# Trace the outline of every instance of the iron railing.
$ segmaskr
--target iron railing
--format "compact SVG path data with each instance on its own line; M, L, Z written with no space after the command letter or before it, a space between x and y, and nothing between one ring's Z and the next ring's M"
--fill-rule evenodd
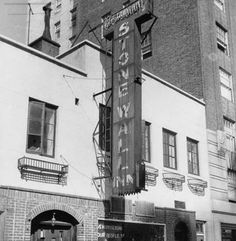
M21 174L21 178L27 180L29 180L39 182L49 183L62 185L66 185L67 183L68 165L65 165L41 160L27 157L23 157L18 159L18 168Z

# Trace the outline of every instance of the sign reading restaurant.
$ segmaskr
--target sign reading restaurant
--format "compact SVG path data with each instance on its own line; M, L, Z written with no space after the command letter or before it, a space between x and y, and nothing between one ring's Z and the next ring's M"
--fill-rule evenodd
M108 17L104 22L104 27L107 32L111 32L110 27L114 25L113 34L113 89L112 114L113 114L112 157L113 194L118 195L132 194L140 191L145 188L145 171L142 164L141 113L141 40L140 32L135 19L140 18L147 13L150 1L146 0L138 0L130 5L126 8Z

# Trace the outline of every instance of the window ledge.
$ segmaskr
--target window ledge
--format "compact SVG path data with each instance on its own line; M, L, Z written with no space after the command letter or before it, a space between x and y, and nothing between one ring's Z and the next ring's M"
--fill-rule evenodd
M197 195L202 196L206 195L205 194L205 188L207 188L207 182L201 179L194 178L190 177L192 178L188 178L188 186L191 191L192 192Z
M155 167L154 167L145 163L145 184L148 186L156 186L157 181L156 180L159 174L158 168L157 170Z
M185 181L185 176L181 174L172 172L167 172L163 173L163 180L167 187L173 190L180 191L182 191L183 184Z
M68 165L59 164L57 163L44 161L36 159L25 157L23 157L18 159L18 168L21 174L21 178L27 180L46 183L64 185L68 184L67 183Z

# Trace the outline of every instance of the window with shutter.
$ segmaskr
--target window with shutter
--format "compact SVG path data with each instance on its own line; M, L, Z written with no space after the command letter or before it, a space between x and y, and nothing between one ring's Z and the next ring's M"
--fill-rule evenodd
M56 107L40 101L34 100L30 100L29 103L28 125L27 132L27 152L48 156L54 156L55 136L55 129L56 111Z
M101 104L99 106L99 145L102 150L109 152L111 151L111 107Z

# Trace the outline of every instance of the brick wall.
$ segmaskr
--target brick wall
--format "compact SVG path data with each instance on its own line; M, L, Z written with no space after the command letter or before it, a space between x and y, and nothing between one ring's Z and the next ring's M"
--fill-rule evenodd
M166 241L170 241L174 240L174 231L175 227L178 222L184 222L186 225L189 231L188 235L189 241L196 241L195 218L195 213L184 210L161 208L156 207L154 216L150 217L139 216L135 214L135 205L133 205L132 214L127 215L110 213L109 202L93 199L75 196L69 196L62 194L50 193L33 190L20 189L12 187L1 187L0 188L0 237L5 241L30 241L31 226L31 222L36 216L45 211L54 210L60 210L70 214L78 221L77 230L77 240L93 241L97 240L98 226L98 218L104 218L129 222L130 221L152 223L166 224Z
M236 52L234 46L236 43L236 32L233 27L236 21L233 13L236 9L235 1L231 0L226 2L226 9L224 13L215 6L214 1L192 0L154 0L154 14L159 18L153 27L152 36L153 53L152 57L144 60L142 65L145 69L169 82L206 102L207 127L212 130L223 129L222 115L229 115L231 119L233 112L233 120L236 120L235 104L225 110L225 102L222 103L221 92L220 94L219 65L233 75L234 81L236 75L236 71L234 67L236 59ZM78 13L78 32L80 32L87 20L92 27L101 24L101 17L110 11L113 13L122 8L122 4L126 1L119 1L111 0L102 2L90 0L79 0L80 9ZM221 55L217 49L215 25L216 20L218 22L228 30L229 38L229 42L230 56ZM101 32L100 27L89 33L90 28L87 26L81 33L78 42L85 38L89 39L99 45L106 46L105 40L100 40ZM236 82L233 81L233 88L236 89Z
M154 0L154 13L158 18L152 32L153 48L153 57L144 61L143 65L145 69L172 83L197 97L201 98L203 97L200 52L200 44L198 16L198 9L197 0L183 0L179 1L173 0L168 0L164 1L158 0ZM123 1L106 1L102 3L99 1L85 0L80 0L80 9L78 13L79 23L79 28L82 29L86 21L89 20L90 25L95 26L101 23L101 17L110 11L113 13L121 9ZM100 28L98 28L92 33L88 33L89 27L82 32L78 41L86 37L98 44L98 42L94 35L100 37ZM105 45L104 41L101 42Z
M203 98L203 85L201 71L200 37L199 34L198 9L197 0L180 0L182 1L168 0L165 1L157 0L154 3L154 13L158 18L158 19L152 30L153 57L144 61L143 66L145 69L153 73L167 81L199 98Z
M97 240L97 221L98 217L102 217L104 214L104 203L98 200L93 199L56 194L52 194L44 192L24 190L15 188L0 187L0 210L4 212L0 216L0 223L1 227L0 236L4 236L4 241L30 241L30 236L31 220L42 212L54 209L64 211L70 214L79 222L77 236L80 241L82 235L85 240Z

